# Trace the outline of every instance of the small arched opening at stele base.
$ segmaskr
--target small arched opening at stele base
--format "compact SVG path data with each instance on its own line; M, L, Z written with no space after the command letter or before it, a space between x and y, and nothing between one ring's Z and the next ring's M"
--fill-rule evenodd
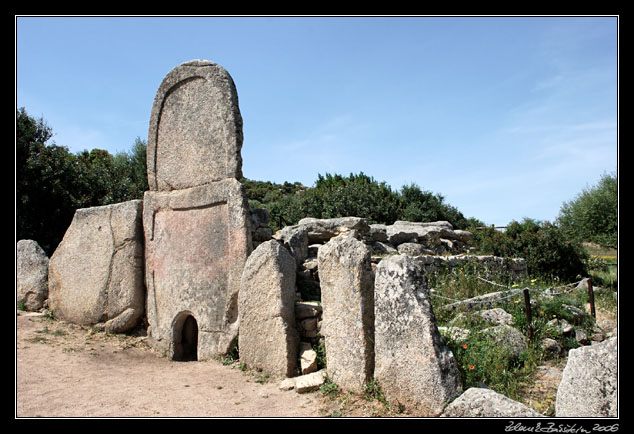
M192 314L188 312L183 312L175 318L173 330L173 348L172 359L176 361L198 361L198 323Z

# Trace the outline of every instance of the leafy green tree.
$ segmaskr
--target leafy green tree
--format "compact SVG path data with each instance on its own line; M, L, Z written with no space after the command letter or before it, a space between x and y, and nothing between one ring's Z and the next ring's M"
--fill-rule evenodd
M133 146L130 152L122 152L118 153L113 157L112 168L112 183L111 194L108 199L108 203L117 203L135 199L143 199L144 192L149 190L147 175L147 146L145 141L137 137Z
M62 238L73 217L77 200L77 191L75 187L78 166L76 158L64 147L46 143L50 140L53 134L52 130L46 123L43 118L37 119L30 117L23 107L16 114L16 239L35 239L50 256Z
M583 190L576 198L563 204L558 217L558 223L567 237L580 241L588 241L597 243L605 247L617 248L618 240L618 183L617 174L603 174L597 185Z
M587 257L580 243L574 240L570 240L558 226L548 222L542 222L526 218L522 222L512 221L507 226L505 232L496 231L493 227L475 231L472 243L481 253L505 257L517 257L526 259L528 271L530 275L558 278L571 281L587 274L586 265Z
M400 220L419 222L448 221L457 229L466 229L470 222L454 207L444 202L444 198L441 194L424 191L415 183L411 183L402 187L400 193L402 206L401 204Z
M400 203L398 193L393 191L385 182L379 182L361 172L357 175L351 174L347 177L336 174L332 175L327 173L323 177L320 173L314 187L303 196L306 214L308 216L320 218L331 218L349 216L355 216L367 218L370 223L391 223L399 218Z
M54 134L43 118L36 119L28 115L25 109L16 110L16 239L35 239L49 256L53 253L71 222L76 209L120 202L133 199L142 199L147 187L146 160L146 144L138 138L130 153L120 153L114 156L104 150L95 149L74 154L69 152L68 148L49 142Z

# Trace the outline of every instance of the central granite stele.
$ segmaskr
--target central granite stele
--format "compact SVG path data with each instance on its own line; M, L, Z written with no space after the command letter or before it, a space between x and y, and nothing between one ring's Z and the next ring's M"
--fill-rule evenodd
M149 191L144 195L143 222L145 241L145 268L147 295L146 308L149 344L176 360L205 360L219 357L230 352L235 345L238 331L238 295L242 272L251 248L248 205L239 181L242 171L242 122L235 85L230 75L224 68L210 61L194 60L178 65L168 73L160 85L153 103L149 126L147 156Z

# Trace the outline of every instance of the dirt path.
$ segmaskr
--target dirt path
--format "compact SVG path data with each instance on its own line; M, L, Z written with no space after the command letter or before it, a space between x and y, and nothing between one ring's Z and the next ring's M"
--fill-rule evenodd
M195 362L174 362L154 354L141 337L114 336L92 331L88 328L23 313L17 316L16 365L16 417L267 417L285 418L304 417L319 417L320 392L299 395L294 391L279 391L277 380L268 380L253 374L242 372L236 364L225 366L217 361Z

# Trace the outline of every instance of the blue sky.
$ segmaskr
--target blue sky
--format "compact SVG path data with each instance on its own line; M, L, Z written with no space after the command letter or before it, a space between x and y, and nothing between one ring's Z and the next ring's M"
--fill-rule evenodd
M97 147L114 153L129 150L138 136L146 141L152 101L163 78L173 67L191 59L207 59L224 66L235 80L244 124L243 173L248 179L299 182L311 187L320 173L365 173L397 190L410 182L440 195L468 217L475 217L489 224L501 225L527 217L554 222L563 203L599 181L601 175L618 170L618 19L612 16L368 17L49 17L16 16L16 107L24 107L31 116L45 118L55 134L52 140L74 152Z

